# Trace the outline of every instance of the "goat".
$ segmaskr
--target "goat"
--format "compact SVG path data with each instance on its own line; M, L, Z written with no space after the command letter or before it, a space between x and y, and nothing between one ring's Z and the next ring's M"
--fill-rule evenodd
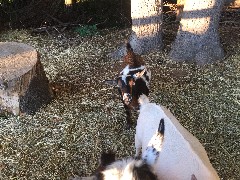
M157 180L157 178L152 168L153 165L156 161L158 159L162 144L164 132L164 121L165 120L161 119L158 130L153 136L141 158L140 159L131 157L115 161L115 154L111 152L102 154L101 157L100 165L94 175L90 177L83 177L79 179L82 180Z
M124 158L120 160L114 161L113 161L109 164L104 164L107 165L105 166L103 165L104 163L101 161L100 167L98 169L95 173L95 175L88 177L75 178L72 180L157 180L156 176L153 171L151 166L147 164L145 160L139 159L140 160L130 157L128 158ZM101 157L101 160L105 161L107 159L113 155L110 153L103 153ZM153 149L149 152L152 152L152 157L157 157L158 153L156 153L156 149Z
M131 126L131 110L138 110L139 106L138 99L142 94L149 95L149 84L151 76L151 72L147 69L144 61L141 57L140 55L134 53L129 43L128 42L126 46L127 50L127 54L124 58L123 65L124 63L125 67L120 73L117 79L118 90L121 97L122 102L123 102L127 117L126 118L127 124L127 128L128 130Z
M159 152L163 153L162 149L163 147L166 151L166 146L162 146L163 143L166 145L167 142L164 142L164 138L163 134L165 130L165 124L163 120L167 123L168 123L168 118L161 107L158 105L154 103L150 103L148 97L145 95L141 95L139 99L140 109L139 118L138 116L137 123L135 137L135 146L136 150L135 157L139 157L141 153L141 150L147 149L152 146L157 148L156 149L158 153ZM152 158L148 157L147 162L148 160L147 164L151 165L151 166L156 174L158 179L169 179L169 176L167 176L168 178L160 176L159 173L160 169L159 162L163 162L163 156L159 158L151 161ZM193 180L197 180L196 176L192 173L191 178L189 174L189 179ZM158 124L159 120L161 118L158 131L157 135L155 132L155 129ZM146 156L146 154L150 154L145 150L142 154L142 156L143 160ZM178 177L170 176L171 178L170 179L179 179ZM171 160L169 158L169 161L170 165L171 164ZM168 160L164 159L166 161L168 161ZM180 169L183 167L179 167ZM151 150L150 148L148 151Z

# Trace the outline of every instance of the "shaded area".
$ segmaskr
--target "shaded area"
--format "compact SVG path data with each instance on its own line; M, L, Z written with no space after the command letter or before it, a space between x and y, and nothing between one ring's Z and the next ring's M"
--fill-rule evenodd
M99 28L116 26L120 27L125 27L130 25L130 2L126 0L103 0L99 1L95 0L90 0L80 1L79 3L75 3L71 6L65 6L64 1L62 0L16 0L10 1L6 0L2 0L0 6L0 28L33 28L45 26L49 26L60 25L64 26L69 27L74 24L76 25L83 24L99 24Z
M53 98L52 90L50 89L49 82L46 76L42 65L39 59L38 62L36 66L36 74L31 81L29 85L28 89L25 93L24 96L20 96L19 102L20 104L20 109L21 113L25 113L27 114L34 115L42 106L43 108L45 104L46 106Z

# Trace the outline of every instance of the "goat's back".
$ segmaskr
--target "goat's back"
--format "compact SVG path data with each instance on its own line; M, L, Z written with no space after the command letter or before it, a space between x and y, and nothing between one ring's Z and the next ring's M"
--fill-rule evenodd
M154 167L154 169L158 176L161 180L165 180L174 179L174 180L191 179L192 174L194 174L198 180L204 179L209 180L218 180L219 178L215 170L212 166L209 160L206 152L204 148L198 140L198 139L185 129L172 114L170 111L162 107L163 112L165 115L164 121L165 125L165 129L164 138L162 149L159 157Z

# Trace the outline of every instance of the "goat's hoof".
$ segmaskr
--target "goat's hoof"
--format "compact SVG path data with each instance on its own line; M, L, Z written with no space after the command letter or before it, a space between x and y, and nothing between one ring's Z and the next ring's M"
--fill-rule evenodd
M131 126L131 124L126 124L126 125L125 129L128 130L130 130Z

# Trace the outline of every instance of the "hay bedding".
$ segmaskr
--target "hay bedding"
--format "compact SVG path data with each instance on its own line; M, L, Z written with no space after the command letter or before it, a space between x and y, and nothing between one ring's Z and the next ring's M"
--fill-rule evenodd
M118 71L119 62L109 60L107 54L113 51L118 45L129 33L129 29L125 30L104 30L98 35L86 38L77 37L72 32L59 37L52 37L40 35L34 37L27 31L9 31L0 35L0 41L15 41L27 43L36 48L42 54L41 59L48 77L50 81L57 90L55 99L48 105L39 110L34 116L22 115L18 117L6 117L1 114L0 123L0 179L67 179L76 175L81 176L89 175L95 170L101 151L110 149L116 151L118 157L130 156L134 154L134 138L135 128L128 130L124 130L125 118L124 109L115 88L104 84L102 80L114 78ZM144 57L152 72L152 78L150 98L156 102L168 107L184 126L199 139L206 149L213 165L222 179L239 179L240 170L239 139L240 135L239 124L239 111L240 107L239 94L239 75L240 44L236 44L235 48L236 54L228 57L224 62L199 68L192 65L173 63L167 57L167 52L153 52ZM137 113L133 116L137 119Z

